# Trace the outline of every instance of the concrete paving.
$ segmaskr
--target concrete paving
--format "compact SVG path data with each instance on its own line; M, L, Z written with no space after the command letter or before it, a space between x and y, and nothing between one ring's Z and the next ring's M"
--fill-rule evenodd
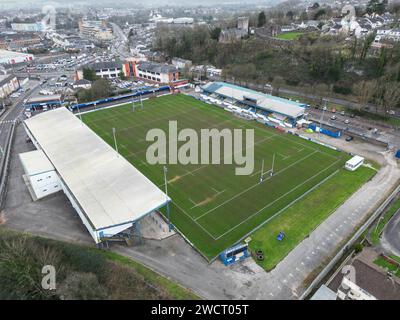
M32 143L25 143L26 136L22 125L17 125L15 133L15 139L12 151L6 199L4 208L2 213L7 227L14 229L41 235L48 237L70 241L93 243L90 236L66 198L63 193L60 192L50 197L33 202L23 179L23 169L18 157L18 153L30 151L35 149Z
M220 261L209 264L189 245L178 234L163 240L144 240L142 244L131 247L112 245L111 249L134 259L189 288L204 298L211 299L297 299L304 290L304 284L316 270L332 256L340 246L366 218L374 207L381 201L400 177L400 171L392 158L393 154L382 154L387 163L375 177L357 192L302 242L272 271L267 273L251 259L226 268ZM22 179L23 170L17 157L18 153L31 150L34 146L25 142L25 135L22 127L18 125L12 156L8 191L3 214L6 221L5 225L11 228L62 240L79 242L94 245L88 233L63 194L59 193L33 203Z

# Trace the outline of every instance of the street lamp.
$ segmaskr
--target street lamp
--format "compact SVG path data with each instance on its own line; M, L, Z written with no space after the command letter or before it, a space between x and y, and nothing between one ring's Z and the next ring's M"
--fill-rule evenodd
M118 148L116 137L116 129L113 127L112 129L114 141L115 147L115 149L119 157Z
M134 87L133 89L134 83L132 80L132 112L136 111L135 110L135 100L134 102L135 97L133 93L134 91Z

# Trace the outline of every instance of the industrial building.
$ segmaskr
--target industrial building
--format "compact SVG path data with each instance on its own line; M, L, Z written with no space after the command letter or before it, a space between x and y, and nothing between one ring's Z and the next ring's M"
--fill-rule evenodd
M25 62L33 61L34 59L34 55L25 53L16 52L4 50L0 50L0 64L7 64L12 65Z
M14 92L18 90L20 88L20 84L16 76L14 75L0 75L0 98L2 99L6 98Z
M124 158L98 136L72 113L65 108L61 108L42 113L24 121L24 126L27 134L41 154L22 154L21 159L24 164L25 171L30 177L30 181L34 181L36 174L42 170L47 173L54 171L57 175L58 183L94 240L98 244L134 226L139 227L141 219L164 206L169 202L170 198Z
M239 107L250 108L256 109L255 111L263 113L272 119L275 119L282 123L287 123L293 125L298 121L304 117L306 105L286 99L266 94L242 87L222 82L211 82L202 87L203 93L214 98L218 98L222 101L226 101Z

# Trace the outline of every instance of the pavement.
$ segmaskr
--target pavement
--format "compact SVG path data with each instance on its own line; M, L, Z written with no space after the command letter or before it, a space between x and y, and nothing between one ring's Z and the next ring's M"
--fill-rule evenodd
M399 257L400 257L400 210L398 210L386 226L382 234L381 239L381 244L384 249Z
M61 192L55 194L47 198L33 202L22 176L24 172L18 156L19 153L35 150L34 144L26 142L26 134L23 126L20 124L16 126L13 148L12 146L6 198L5 199L4 208L1 214L7 226L12 229L23 231L55 239L70 241L76 241L82 243L93 244L92 239L69 203L65 195Z
M332 257L345 240L352 235L356 227L364 222L374 207L381 202L393 185L397 184L400 177L400 171L391 153L380 153L386 163L372 180L366 184L341 206L303 241L271 272L267 273L251 259L226 268L219 260L209 265L180 235L174 235L162 240L143 240L142 244L130 247L114 244L109 248L142 263L150 268L192 290L202 297L208 299L297 299L305 289L305 284L315 275L317 270ZM60 240L84 243L94 247L93 241L63 193L58 193L50 197L33 202L22 178L23 170L17 154L33 149L33 144L25 142L26 135L22 126L18 125L15 132L15 139L11 154L11 164L4 210L1 214L3 222L7 227Z

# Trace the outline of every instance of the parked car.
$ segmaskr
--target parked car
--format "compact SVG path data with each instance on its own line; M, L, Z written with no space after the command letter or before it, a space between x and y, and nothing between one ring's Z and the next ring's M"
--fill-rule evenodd
M354 138L351 136L347 136L345 140L348 142L352 141Z
M349 119L347 119L343 122L346 124L349 124L350 123Z
M334 115L332 115L330 119L332 120L336 120L337 117Z

